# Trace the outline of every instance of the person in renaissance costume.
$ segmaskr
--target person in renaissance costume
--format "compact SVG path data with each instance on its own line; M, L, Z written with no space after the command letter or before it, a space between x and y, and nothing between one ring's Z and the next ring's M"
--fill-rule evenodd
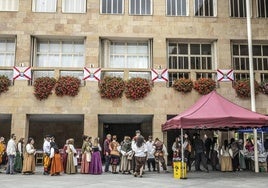
M101 156L100 151L101 153L101 148L99 142L99 138L95 138L93 142L92 149L92 155L90 167L90 174L95 174L93 175L102 174L102 165Z
M26 148L25 148L23 164L22 173L25 174L34 174L35 172L35 158L36 150L33 145L34 144L34 140L33 138L29 138L27 142Z
M77 158L77 152L75 148L74 147L74 138L73 140L72 138L68 140L67 153L68 154L66 166L66 173L69 174L73 174L77 173L77 167L78 163Z
M81 173L84 174L89 174L90 168L91 156L92 158L91 151L92 151L91 144L89 141L89 137L84 135L83 138L83 143L81 151L82 153L81 169Z
M109 146L110 147L111 161L110 161L112 168L112 172L113 174L117 174L118 173L117 170L117 166L119 165L120 161L120 152L119 154L120 147L119 143L117 141L117 137L115 134L112 138L112 141Z
M48 135L46 135L44 139L43 148L43 162L44 170L43 174L45 175L49 175L50 167L50 136Z
M20 138L20 139L17 144L17 148L14 167L15 172L16 172L20 173L22 170L23 160L23 156L24 150L23 152L24 142L24 138Z
M156 167L158 174L160 171L160 167L159 163L161 163L161 165L164 171L168 173L167 168L165 161L164 156L168 154L167 153L165 145L161 142L159 138L156 138L153 146L154 146L155 151L154 155L155 157Z
M59 151L59 149L56 143L54 142L56 141L51 141L50 152L51 163L50 174L52 176L56 175L60 175L60 173L64 171L61 158Z
M128 173L126 174L130 174L132 158L132 153L131 142L131 138L128 136L126 136L125 135L124 140L121 144L121 151L120 149L121 155L121 161L120 170L122 173L123 174Z
M145 167L147 152L147 146L142 135L136 137L136 141L132 148L135 153L134 155L136 167L135 168L134 177L137 177L139 174L139 177L142 177L143 171L144 165Z

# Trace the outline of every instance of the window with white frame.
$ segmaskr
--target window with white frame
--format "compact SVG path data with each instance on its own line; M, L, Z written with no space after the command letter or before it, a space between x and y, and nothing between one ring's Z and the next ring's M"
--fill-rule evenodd
M134 15L152 15L152 0L129 0L129 14Z
M123 14L124 10L124 0L101 0L101 13L104 14Z
M35 12L56 12L57 2L57 0L33 0L32 5L32 11Z
M257 16L263 18L267 18L268 16L268 1L266 0L257 0Z
M45 39L40 39L34 38L34 53L35 51L34 60L34 66L41 67L84 67L85 65L85 52L84 39L65 40Z
M189 0L166 0L166 14L169 16L187 16L189 11L188 10L188 6Z
M19 0L0 0L0 11L18 11L19 5Z
M249 70L249 64L248 45L246 44L233 44L232 49L232 54L233 66L234 70ZM267 71L268 69L268 44L253 44L252 48L253 54L253 66L254 70L263 71Z
M86 7L87 1L85 0L62 0L62 12L67 13L86 13L86 9L87 5Z
M217 0L195 0L194 12L195 16L209 16L211 17L216 16L217 10Z
M234 17L242 18L246 17L246 0L230 0L230 13L231 15L229 16Z
M14 66L15 58L15 39L1 39L0 37L0 66Z
M141 41L125 41L123 42L119 41L115 41L103 40L102 42L103 52L102 56L103 56L102 66L105 68L125 68L146 69L150 68L151 50L150 45L151 47L151 40Z

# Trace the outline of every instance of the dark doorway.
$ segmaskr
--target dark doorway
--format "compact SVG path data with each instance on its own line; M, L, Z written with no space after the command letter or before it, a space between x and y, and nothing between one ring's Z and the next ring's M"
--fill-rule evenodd
M104 141L107 134L116 135L117 135L117 139L120 143L124 138L124 136L130 136L131 138L135 136L135 132L136 130L140 130L142 135L147 139L150 134L151 136L152 132L152 125L153 115L132 115L134 114L128 115L118 115L116 114L112 115L108 114L110 115L99 115L99 136L102 143L103 139Z
M137 130L141 130L141 125L139 124L104 124L103 134L104 138L107 134L116 135L117 135L117 138L118 142L124 141L123 140L125 135L126 136L130 136L132 138L134 135L135 137L135 131Z
M12 117L11 114L0 114L0 137L4 137L5 139L6 144L10 138L11 132L11 121ZM17 139L19 139L18 137Z
M82 144L82 137L84 129L84 116L82 115L71 115L73 114L65 115L51 115L47 114L45 115L41 114L43 115L29 115L29 137L33 137L35 140L35 148L39 150L42 150L44 136L47 135L53 135L56 139L56 143L58 144L59 148L63 147L67 139L72 138L74 138L75 142L74 144L76 148L81 148Z

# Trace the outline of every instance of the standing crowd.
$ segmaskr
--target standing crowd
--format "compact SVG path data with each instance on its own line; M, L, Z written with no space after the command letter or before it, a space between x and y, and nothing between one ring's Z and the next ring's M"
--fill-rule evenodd
M54 176L62 174L60 173L73 174L78 173L78 158L81 163L80 174L93 174L97 175L103 173L102 164L102 154L104 158L104 172L116 174L120 173L125 174L132 174L136 177L142 177L147 163L148 172L153 171L160 172L160 167L162 167L164 172L168 172L165 158L168 154L166 147L160 139L149 136L147 142L138 129L135 136L131 139L130 136L125 136L123 141L119 143L116 135L111 136L111 134L106 135L106 139L104 140L103 147L100 146L100 142L98 137L93 139L88 136L83 136L83 143L81 147L81 157L74 145L74 139L68 139L61 150L56 143L55 137L48 135L45 136L43 146L43 165L44 169L43 174ZM238 171L241 169L246 169L247 161L241 151L253 152L254 146L249 138L244 145L242 140L236 141L232 138L229 144L226 139L220 147L216 137L212 139L204 135L204 140L201 139L199 134L194 134L191 140L189 134L185 133L182 140L180 136L176 138L172 146L173 156L173 162L182 160L182 149L184 160L187 166L187 170L191 171L192 164L195 163L195 171L202 171L200 167L202 165L206 172L209 172L208 164L212 166L212 170L231 171ZM0 169L4 164L6 174L12 174L19 173L28 174L35 174L35 156L37 152L34 146L34 138L29 138L25 144L23 137L16 143L16 135L12 134L10 139L6 145L3 137L0 138ZM259 143L257 143L260 150L264 150Z
M155 171L160 172L160 164L164 171L168 172L164 157L167 156L167 151L165 145L157 137L154 141L151 135L146 142L138 129L135 136L131 139L129 136L125 136L123 141L120 144L117 140L117 136L108 134L103 144L103 150L100 144L98 137L92 140L92 137L87 136L83 136L83 143L81 148L81 157L74 144L74 139L68 139L62 149L59 149L54 136L46 135L43 144L43 175L47 175L56 176L62 173L70 174L74 174L78 173L78 160L80 156L81 158L80 174L103 174L102 163L102 155L103 153L105 163L104 166L104 172L116 174L120 173L125 174L133 174L135 178L136 176L142 177L144 173L145 167L147 162L148 171ZM13 174L20 173L29 175L35 173L35 165L36 163L35 156L37 152L34 146L34 139L30 137L25 145L23 137L16 143L16 135L12 134L10 139L6 145L3 137L0 138L0 169L4 164L6 174Z

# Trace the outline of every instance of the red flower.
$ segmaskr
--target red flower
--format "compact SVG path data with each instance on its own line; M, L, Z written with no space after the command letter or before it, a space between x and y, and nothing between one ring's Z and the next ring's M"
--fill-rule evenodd
M38 77L34 82L34 94L37 99L42 100L47 99L49 95L53 94L52 93L52 89L54 88L56 81L56 79L55 78L45 77Z
M133 99L133 100L137 100L142 99L147 96L147 95L151 90L151 85L149 81L149 80L142 78L132 78L126 82L126 88L125 92L126 98Z
M7 76L1 75L0 78L0 94L4 92L8 91L10 85L10 81Z
M249 98L251 96L250 85L250 80L248 79L243 79L245 80L240 80L236 81L234 85L234 90L235 88L238 97L245 98ZM259 84L255 81L254 80L255 94L258 94L260 88Z
M181 78L180 79L176 79L173 84L174 85L172 85L174 89L180 92L185 92L183 93L191 92L193 87L193 81L189 79Z
M118 77L109 77L107 76L100 82L99 87L99 91L102 98L111 99L121 98L123 94L123 92L125 88L125 84L122 78Z
M203 95L205 95L209 93L215 89L216 87L216 82L210 78L199 78L198 80L194 82L194 89L199 93Z
M64 77L60 77L56 84L55 88L55 92L57 96L65 96L63 95L72 96L76 96L78 94L81 81L78 78L70 76L62 76Z

